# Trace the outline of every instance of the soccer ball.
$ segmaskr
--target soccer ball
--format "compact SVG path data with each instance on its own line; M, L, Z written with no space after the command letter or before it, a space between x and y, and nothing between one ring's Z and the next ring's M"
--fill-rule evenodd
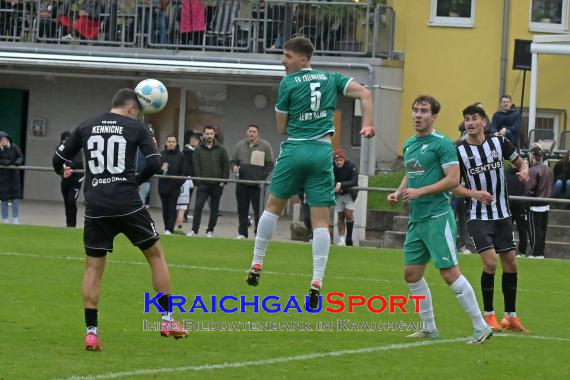
M136 86L135 91L143 108L142 111L145 113L155 113L161 111L166 106L168 99L168 93L166 87L159 81L155 79L145 79Z

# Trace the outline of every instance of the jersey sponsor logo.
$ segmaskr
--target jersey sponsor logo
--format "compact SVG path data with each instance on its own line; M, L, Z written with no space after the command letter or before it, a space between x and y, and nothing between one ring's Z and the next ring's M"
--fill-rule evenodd
M408 176L413 176L422 175L425 173L425 169L422 166L418 160L410 160L405 163L406 171Z
M93 178L92 183L92 187L95 187L101 184L102 185L118 182L125 182L128 180L124 177L110 177L108 178Z
M327 112L323 110L323 111L312 112L304 113L299 114L299 121L309 121L323 118L327 117Z
M472 175L480 174L489 172L493 170L502 168L502 161L496 161L498 162L494 162L469 168L469 173Z

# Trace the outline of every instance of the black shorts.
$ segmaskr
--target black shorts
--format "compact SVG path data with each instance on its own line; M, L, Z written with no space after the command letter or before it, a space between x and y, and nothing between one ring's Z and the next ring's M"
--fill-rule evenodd
M126 235L133 245L143 250L150 248L159 238L158 232L150 215L146 209L142 209L130 214L122 216L92 218L86 217L84 225L84 247L88 256L97 257L103 257L109 252L113 252L113 243L114 237L120 233Z
M468 230L478 254L493 248L497 254L506 253L515 249L516 245L514 239L512 223L510 217L498 220L479 220L477 219L469 220L467 224Z

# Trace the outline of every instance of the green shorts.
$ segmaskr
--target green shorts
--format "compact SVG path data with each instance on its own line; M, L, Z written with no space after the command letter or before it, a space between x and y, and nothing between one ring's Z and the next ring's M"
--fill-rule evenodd
M330 143L323 141L288 141L281 143L281 149L272 175L270 191L274 196L283 199L288 199L297 194L304 188L307 204L312 207L327 207L336 205L334 190L333 159L333 149Z
M450 208L448 213L417 222L409 222L408 229L404 246L404 259L406 265L418 265L425 264L430 261L430 257L434 259L436 267L440 269L450 268L458 264L456 245L456 225L454 215Z

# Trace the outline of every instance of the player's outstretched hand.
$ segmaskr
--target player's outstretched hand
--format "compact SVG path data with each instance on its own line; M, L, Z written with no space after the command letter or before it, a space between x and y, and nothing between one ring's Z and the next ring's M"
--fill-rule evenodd
M371 138L375 136L376 132L376 131L375 127L371 124L369 125L363 126L360 132L360 134L364 136L366 138Z
M422 195L422 193L420 189L412 188L407 188L402 191L403 199L407 201L413 200L418 198L418 197Z
M387 200L391 203L395 203L398 202L399 198L399 192L397 191L392 193L391 193L387 196Z
M493 196L489 193L486 191L476 191L475 194L475 198L482 203L486 205L490 205L493 200Z
M63 167L63 178L69 178L73 173L73 169L70 167L64 164Z
M520 181L524 183L528 181L529 179L529 177L528 168L526 169L524 169L517 172L516 175Z

